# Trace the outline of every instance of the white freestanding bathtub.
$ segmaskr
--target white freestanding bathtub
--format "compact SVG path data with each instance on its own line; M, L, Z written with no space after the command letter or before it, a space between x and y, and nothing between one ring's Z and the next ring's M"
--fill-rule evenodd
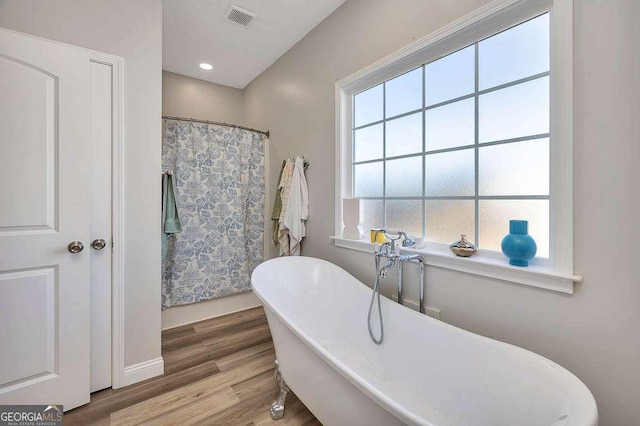
M566 426L596 426L598 421L596 403L588 388L576 377L558 364L524 349L474 334L431 318L384 298L382 304L386 340L379 346L371 342L367 328L367 312L372 290L339 267L323 260L306 257L287 257L269 260L256 268L252 276L252 288L264 304L282 375L287 384L325 426L378 425L407 424L411 425Z

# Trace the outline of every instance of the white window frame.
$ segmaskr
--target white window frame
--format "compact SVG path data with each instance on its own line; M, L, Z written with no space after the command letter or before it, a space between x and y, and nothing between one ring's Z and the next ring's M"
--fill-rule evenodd
M569 294L574 293L574 282L582 282L582 277L574 274L573 265L573 53L572 26L573 0L496 0L369 66L337 82L335 86L336 163L335 212L335 236L331 237L337 247L367 252L374 251L366 233L365 240L351 240L342 238L342 199L352 197L352 129L353 95L472 44L548 11L550 15L551 38L550 89L550 213L549 260L534 259L527 268L512 267L500 253L482 250L473 258L459 258L450 253L446 245L429 243L422 249L402 249L402 251L423 253L426 264Z

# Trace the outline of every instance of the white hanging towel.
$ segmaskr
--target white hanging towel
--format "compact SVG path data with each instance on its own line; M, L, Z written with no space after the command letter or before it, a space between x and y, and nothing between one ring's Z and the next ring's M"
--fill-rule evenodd
M278 231L279 256L286 256L290 255L289 242L289 236L288 229L283 224L285 211L288 205L290 189L290 184L295 166L295 162L290 159L286 159L284 168L283 169L281 179L278 186L278 191L280 191L281 199L281 209L278 221Z
M289 188L286 205L283 198L283 208L281 213L280 230L280 255L300 255L300 244L302 240L306 235L306 221L308 217L309 208L308 203L308 189L306 179L304 173L304 159L298 155L295 160L292 174L289 181ZM288 244L284 239L288 235Z

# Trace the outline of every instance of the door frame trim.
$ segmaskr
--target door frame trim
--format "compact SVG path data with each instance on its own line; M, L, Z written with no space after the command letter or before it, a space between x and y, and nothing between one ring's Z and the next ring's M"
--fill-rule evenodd
M124 156L125 143L124 132L124 58L106 53L90 50L90 61L110 66L112 70L112 208L112 272L111 288L112 298L111 323L112 335L112 388L119 388L125 386L125 266L124 239L125 235L124 198L124 187L125 179Z

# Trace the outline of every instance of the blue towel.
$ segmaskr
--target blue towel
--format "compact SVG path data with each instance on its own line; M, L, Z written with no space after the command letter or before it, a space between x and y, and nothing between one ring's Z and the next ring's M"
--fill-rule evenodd
M163 255L166 255L168 240L168 235L178 233L182 231L182 228L178 213L174 189L173 175L165 173L162 180L162 251Z

